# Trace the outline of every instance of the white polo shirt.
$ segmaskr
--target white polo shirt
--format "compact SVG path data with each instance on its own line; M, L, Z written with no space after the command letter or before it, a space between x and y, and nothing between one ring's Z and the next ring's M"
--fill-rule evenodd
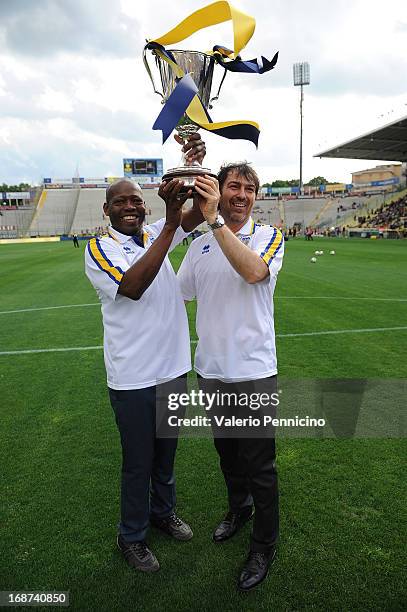
M90 239L85 252L85 270L101 301L104 330L104 356L107 375L107 383L110 388L117 390L139 389L162 383L182 375L191 369L189 333L187 315L175 273L167 256L154 280L139 300L133 300L118 293L118 289L124 274L136 261L142 257L163 228L166 220L162 219L153 224L144 226L144 247L137 245L133 237L125 235L109 227L108 236ZM175 234L170 250L174 248L188 234L179 227Z
M277 365L273 313L273 295L278 273L282 264L284 245L283 233L275 227L258 225L250 218L237 234L241 241L258 254L269 265L270 276L257 284L249 284L235 271L220 248L212 232L203 235L192 242L178 272L182 294L185 300L197 299L196 327L198 338L194 368L203 378L214 378L226 382L236 382L264 378L277 374Z

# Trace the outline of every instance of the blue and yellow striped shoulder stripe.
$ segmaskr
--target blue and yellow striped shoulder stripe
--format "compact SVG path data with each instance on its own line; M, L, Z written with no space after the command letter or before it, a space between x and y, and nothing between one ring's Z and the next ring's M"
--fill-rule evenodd
M106 255L103 250L99 238L92 238L88 243L87 247L89 254L100 270L104 271L116 284L120 285L124 274L123 270L119 267L113 265L113 264Z
M284 241L282 232L276 228L273 228L273 233L271 238L269 242L263 251L259 256L264 260L267 265L270 265L270 263L276 255L280 249Z

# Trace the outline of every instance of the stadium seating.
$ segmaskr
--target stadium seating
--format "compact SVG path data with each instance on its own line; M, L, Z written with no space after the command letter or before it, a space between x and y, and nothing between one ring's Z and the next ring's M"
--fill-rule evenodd
M305 227L311 226L315 227L335 222L339 200L336 198L302 198L282 201L266 199L256 201L253 214L255 221L262 223L276 225L283 225L283 227L288 228L305 223Z
M108 224L108 219L103 212L103 204L105 200L105 189L101 188L93 188L91 189L81 189L72 225L70 229L69 233L85 234L102 233Z
M0 227L5 225L13 226L12 238L23 235L36 236L49 236L75 233L79 235L102 233L106 230L109 220L103 213L103 203L105 199L105 190L101 188L83 188L79 189L44 189L40 198L34 216L32 211L17 211L26 214L16 219L9 217L10 223L0 223ZM322 229L332 226L341 226L351 224L355 216L361 214L361 210L373 210L379 207L378 196L370 198L311 198L279 200L275 199L257 199L253 211L253 217L256 222L278 226L286 229L298 225ZM165 215L165 205L158 195L158 188L142 190L147 212L146 223L152 223ZM207 229L204 223L200 229ZM9 233L1 237L10 237ZM352 204L356 206L356 210L352 208Z
M386 206L382 205L364 220L361 225L368 227L379 227L394 230L404 230L407 226L407 196L404 196L397 199Z
M42 194L34 216L29 229L30 236L48 236L68 234L70 230L75 212L76 206L78 200L79 192L77 189L45 189Z
M33 217L35 209L34 207L14 210L7 210L5 206L1 211L0 222L0 239L18 238L25 235Z

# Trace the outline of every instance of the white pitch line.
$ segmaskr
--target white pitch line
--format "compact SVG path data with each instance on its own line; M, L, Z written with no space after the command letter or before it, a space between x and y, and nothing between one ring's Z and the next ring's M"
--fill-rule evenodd
M366 300L370 301L401 302L407 302L407 298L390 298L368 297L356 297L334 296L274 296L274 299L317 299L348 300Z
M336 334L359 333L367 333L389 331L403 331L407 330L407 326L402 327L389 327L373 328L357 329L335 330L331 330L300 333L276 334L276 338L304 337L311 336L332 335ZM101 345L94 346L74 347L41 349L33 349L10 351L1 351L0 356L7 355L15 355L24 354L43 353L77 351L96 350L100 350L104 347ZM191 344L196 344L198 340L191 340Z
M373 301L396 302L407 302L407 298L390 298L368 297L358 297L336 296L274 296L274 299L314 300L362 300ZM19 309L0 311L0 315L7 314L30 312L42 311L58 309L88 307L100 306L100 302L94 303L75 304L54 306Z
M276 334L276 338L295 337L315 336L328 335L340 334L355 333L366 333L388 331L400 331L407 330L407 326L392 327L372 328L356 329L334 330L321 331L300 333Z
M5 314L17 313L26 312L30 312L48 310L68 308L84 307L95 306L100 306L100 303L86 303L84 304L79 304L65 305L55 306L41 307L31 308L12 310L0 311L0 315Z
M96 350L100 350L104 347L101 344L96 346L72 347L60 348L38 349L31 349L11 351L4 351L0 352L0 356L5 355L15 355L24 354L43 353L63 352L74 351Z

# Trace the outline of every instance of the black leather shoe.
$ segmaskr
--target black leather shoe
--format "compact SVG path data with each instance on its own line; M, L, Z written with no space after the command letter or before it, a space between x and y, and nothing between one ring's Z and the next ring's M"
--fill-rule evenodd
M276 555L276 547L272 547L270 551L266 553L250 551L238 580L238 588L242 591L249 591L261 583L267 576L270 565L273 563Z
M182 520L174 513L169 516L163 519L158 519L151 516L151 524L155 527L166 533L171 536L175 539L182 541L188 541L193 537L193 533L189 525Z
M117 540L117 546L122 553L127 563L134 568L144 572L157 572L160 568L159 561L148 547L145 541L133 542L126 542L121 535L118 535Z
M213 534L213 540L216 542L222 542L232 537L240 530L242 526L252 518L254 514L253 507L238 514L230 511L227 513L224 519L218 526L215 530Z

